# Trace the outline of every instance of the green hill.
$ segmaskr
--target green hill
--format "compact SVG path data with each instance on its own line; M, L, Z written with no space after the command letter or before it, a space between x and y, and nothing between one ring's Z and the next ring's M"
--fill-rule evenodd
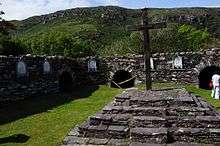
M26 53L40 54L73 56L86 55L107 55L118 54L123 55L129 53L142 53L142 37L140 33L133 32L129 32L125 29L127 25L131 25L140 24L141 10L133 9L129 9L118 7L108 6L106 7L78 8L60 11L50 14L40 16L36 16L20 21L12 21L19 28L11 33L14 41L19 43L26 51ZM149 13L151 22L158 22L165 21L169 24L167 29L151 31L151 36L152 48L155 52L178 51L183 51L200 49L204 49L208 46L218 46L218 39L214 39L220 37L220 8L181 8L177 9L150 9Z

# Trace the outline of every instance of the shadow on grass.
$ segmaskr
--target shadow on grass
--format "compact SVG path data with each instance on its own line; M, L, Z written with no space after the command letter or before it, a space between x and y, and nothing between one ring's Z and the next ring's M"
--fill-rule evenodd
M13 143L23 143L27 142L30 138L31 137L23 134L14 134L16 135L7 136L9 137L0 138L0 144Z
M40 113L45 112L52 109L56 107L70 102L77 99L82 98L86 98L88 97L95 91L100 87L98 86L89 86L85 87L74 89L75 90L71 93L61 93L53 95L44 96L32 97L28 99L22 100L15 103L12 103L0 105L0 125L4 124L9 123L16 120L27 117L28 116Z

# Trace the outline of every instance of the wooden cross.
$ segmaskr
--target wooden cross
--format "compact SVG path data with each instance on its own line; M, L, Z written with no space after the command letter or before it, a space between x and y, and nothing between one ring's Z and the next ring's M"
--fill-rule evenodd
M129 26L126 28L130 31L141 31L143 32L144 40L144 53L145 67L146 85L146 90L151 90L152 88L151 73L150 60L151 54L150 41L149 34L149 30L152 29L166 28L166 22L150 24L148 22L148 8L144 8L143 10L142 8L142 25L133 26Z

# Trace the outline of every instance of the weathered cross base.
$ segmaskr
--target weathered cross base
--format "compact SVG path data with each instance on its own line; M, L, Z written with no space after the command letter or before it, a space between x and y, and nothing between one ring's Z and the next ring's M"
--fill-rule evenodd
M210 144L209 146L220 144L220 113L215 111L215 110L200 98L190 94L183 89L174 89L176 90L158 91L149 91L145 93L134 90L124 93L116 97L114 102L106 106L102 111L95 115L90 117L86 122L72 130L65 139L62 146L71 145L113 145L158 145L164 146L168 144L175 146L181 143L187 145L194 143L195 146L199 146L202 144Z

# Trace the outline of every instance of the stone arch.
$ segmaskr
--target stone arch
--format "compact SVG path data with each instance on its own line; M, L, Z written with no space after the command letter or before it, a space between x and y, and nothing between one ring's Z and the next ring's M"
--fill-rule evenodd
M71 69L67 68L65 69L64 69L60 71L59 70L58 76L58 80L59 88L61 92L71 92L74 86L75 75L74 72L71 71Z
M70 92L72 88L73 84L73 79L70 73L66 71L64 71L59 75L58 79L60 92L61 91L66 92Z
M210 81L211 83L212 77L214 74L219 74L220 76L220 68L219 66L211 65L212 66L208 66L202 69L199 74L198 77L199 83L199 87L203 89L212 89L209 85Z
M117 88L119 87L115 84L117 84L122 88L129 88L134 86L135 84L135 78L133 78L133 76L131 72L124 70L119 70L117 71L116 71L112 77L111 82L111 87L115 87ZM128 81L124 83L121 83L125 81Z

